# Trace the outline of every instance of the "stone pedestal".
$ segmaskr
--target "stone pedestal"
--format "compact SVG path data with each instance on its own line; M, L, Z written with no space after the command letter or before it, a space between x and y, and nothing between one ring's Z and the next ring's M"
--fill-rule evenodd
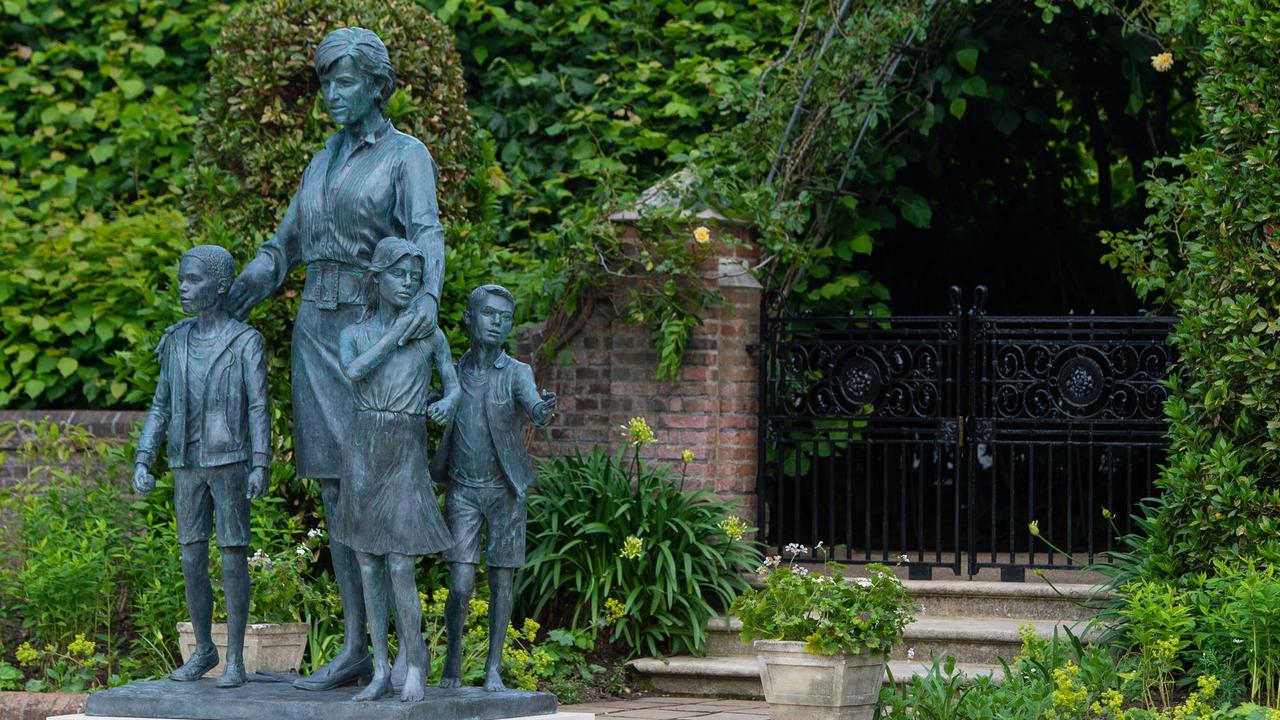
M88 695L85 712L86 717L143 718L174 720L258 720L264 718L275 720L490 720L554 715L557 707L555 695L548 693L518 691L488 692L481 688L443 689L427 686L424 701L404 704L395 694L374 702L355 702L350 699L359 691L353 686L320 692L299 691L287 683L252 683L234 689L217 689L212 678L189 683L161 680L140 682Z

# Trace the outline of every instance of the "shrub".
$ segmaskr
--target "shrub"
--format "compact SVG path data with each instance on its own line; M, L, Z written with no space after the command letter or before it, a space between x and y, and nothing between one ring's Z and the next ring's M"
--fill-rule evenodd
M634 456L628 460L625 449L612 456L601 450L545 462L539 469L539 489L529 497L527 562L519 577L517 591L521 607L548 625L587 630L623 644L631 653L700 652L704 644L707 621L717 612L727 610L736 593L748 587L745 575L760 564L760 552L742 537L745 528L734 514L734 504L703 490L685 491L666 466L648 467Z
M182 250L192 244L186 220L173 210L147 210L142 206L111 221L91 212L79 220L67 219L0 234L0 254L7 259L0 271L0 396L0 407L105 407L137 405L149 397L158 369L150 350L168 324L179 316L174 279Z
M1146 186L1150 214L1142 231L1106 237L1113 249L1109 260L1124 270L1140 294L1172 305L1180 318L1171 337L1180 361L1165 409L1170 422L1170 457L1159 481L1165 499L1153 507L1147 550L1154 559L1149 567L1172 579L1194 572L1214 572L1213 560L1221 554L1275 560L1280 519L1280 377L1280 287L1275 280L1280 271L1280 204L1275 191L1280 185L1280 136L1275 129L1280 110L1280 70L1275 61L1274 39L1280 32L1280 17L1268 0L1216 0L1197 4L1202 43L1197 97L1205 130L1200 145L1184 155L1157 163ZM1196 53L1181 52L1194 61Z
M212 42L228 4L206 0L120 0L108 3L85 0L23 0L0 5L0 75L6 79L0 86L0 226L16 220L24 224L41 222L54 215L76 216L80 210L110 211L117 203L173 193L191 152L196 99Z

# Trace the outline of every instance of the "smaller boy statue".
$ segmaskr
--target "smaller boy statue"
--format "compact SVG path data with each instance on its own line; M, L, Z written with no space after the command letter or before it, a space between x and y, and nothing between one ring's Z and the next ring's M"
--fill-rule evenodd
M154 489L155 479L150 472L162 437L167 433L167 461L174 474L175 510L186 598L197 644L192 656L169 676L176 681L196 681L220 662L211 634L213 600L208 564L208 543L216 520L216 541L221 555L228 624L226 665L215 686L226 689L243 685L247 679L242 656L249 602L248 556L250 499L264 496L270 455L268 390L263 338L256 330L230 317L223 304L236 272L231 255L221 247L204 245L187 250L179 262L179 290L182 309L197 316L171 326L156 348L162 371L139 442L133 476L134 491L144 495Z
M440 688L460 687L463 631L480 555L482 523L486 525L487 560L491 590L488 651L484 686L487 691L505 690L500 674L505 636L512 610L514 571L525 562L526 492L534 480L534 472L524 445L524 417L538 427L546 426L556 406L556 395L548 391L538 392L530 366L505 354L502 345L511 331L515 306L513 295L500 285L482 285L471 292L462 319L470 337L470 348L460 359L456 368L462 392L431 467L431 478L447 484L445 505L449 527L456 544L442 555L450 565L450 586L445 612L447 651Z

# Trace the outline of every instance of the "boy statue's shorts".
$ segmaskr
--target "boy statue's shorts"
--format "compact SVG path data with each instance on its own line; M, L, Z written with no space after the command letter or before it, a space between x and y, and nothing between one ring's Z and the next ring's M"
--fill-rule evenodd
M488 567L519 568L525 563L525 531L527 512L526 501L517 498L505 483L495 487L473 487L451 480L446 493L446 513L450 531L456 544L442 554L445 562L478 564L480 559L481 521L486 525L486 556Z
M246 547L249 543L249 526L250 502L246 497L249 469L247 461L213 467L190 467L174 468L175 504L179 543L186 544L209 541L216 521L216 546L221 547Z

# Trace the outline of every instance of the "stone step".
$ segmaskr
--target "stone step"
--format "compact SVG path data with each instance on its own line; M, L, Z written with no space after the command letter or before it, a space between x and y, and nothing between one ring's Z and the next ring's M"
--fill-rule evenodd
M760 699L763 695L756 658L752 656L704 657L677 656L663 659L643 658L633 660L629 664L640 676L642 683L652 691L675 695L726 697ZM931 666L929 662L891 660L884 682L903 684L915 676L927 674ZM968 677L990 675L1000 679L1001 665L956 663L955 671Z
M932 617L925 615L905 628L903 642L894 648L890 658L906 660L909 656L920 662L950 654L960 663L993 664L1003 660L1012 662L1019 654L1022 644L1022 626L1031 626L1039 637L1048 641L1056 637L1066 639L1068 631L1087 642L1093 633L1089 629L1089 622L1082 620L1062 622L1028 619L954 616Z
M1063 621L1087 619L1096 615L1107 595L1100 585L1079 583L1051 585L1043 582L1010 583L979 581L907 581L903 582L907 590L923 609L922 616L984 617Z

